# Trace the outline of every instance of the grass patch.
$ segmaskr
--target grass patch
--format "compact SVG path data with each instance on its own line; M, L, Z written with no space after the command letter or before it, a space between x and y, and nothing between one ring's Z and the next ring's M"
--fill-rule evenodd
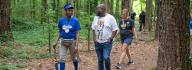
M17 64L4 64L0 63L0 70L20 70L19 67L19 65Z
M48 51L44 49L48 49L45 47L38 47L24 46L26 47L21 47L17 48L13 47L0 47L0 63L1 61L0 66L0 70L21 70L19 69L27 67L27 65L31 59L39 59L46 58L50 58L52 55L48 53ZM4 53L1 53L2 52Z
M9 47L0 47L0 58L7 58L12 56L13 54L13 52L11 48Z
M156 70L156 67L151 67L147 70Z

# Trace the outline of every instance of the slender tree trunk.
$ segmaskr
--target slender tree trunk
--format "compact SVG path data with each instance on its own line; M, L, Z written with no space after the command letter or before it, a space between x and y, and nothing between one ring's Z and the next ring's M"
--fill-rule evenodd
M55 0L57 1L56 6L56 20L57 22L59 18L59 14L60 12L59 11L60 7L59 9L60 5L60 0Z
M158 19L157 19L155 24L156 26L155 30L156 28L155 33L155 39L158 40L159 38L159 23L160 21L158 20L162 18L158 17L159 16L161 15L160 12L159 8L160 9L158 6L159 2L158 1L160 0L155 0L155 14L157 18L160 18Z
M75 13L74 15L77 17L79 17L79 0L75 2L77 3L73 4L75 5L75 11L74 9Z
M132 13L132 7L131 0L122 0L122 9L128 9L130 13L131 11Z
M145 24L147 25L145 29L146 29L150 32L152 29L152 0L146 0L146 15Z
M133 13L133 7L132 9L133 5L133 0L129 0L130 5L129 3L130 6L129 8L131 9L129 9L131 13L132 11Z
M57 10L56 5L56 0L52 0L52 9L55 13L55 15L51 17L55 18L51 20L54 22L57 22L57 13L56 15L57 11L56 8Z
M107 8L107 12L113 15L113 5L114 1L113 3L114 0L105 0L105 4Z
M36 6L35 1L37 0L32 0L32 4L31 17L32 21L34 21L35 17L35 4Z
M128 9L130 12L130 0L122 0L122 9Z
M129 4L128 6L129 2L128 0L122 0L122 9L128 9L129 8Z
M190 10L189 6L190 4L190 0L159 0L158 21L158 22L160 26L159 27L160 32L158 33L162 35L159 35L159 48L157 66L157 70L190 70L188 65L189 63L188 58L189 60L190 50L190 37L189 24L188 26L190 15Z
M43 6L41 10L42 11L41 16L41 23L42 25L45 21L46 23L46 16L45 18L48 7L48 1L46 0L42 0L42 6Z
M114 0L109 0L111 1L110 4L110 9L109 7L110 11L110 14L114 15L114 9L113 4L114 6Z
M12 32L11 33L11 28L10 24L11 24L10 20L10 16L11 8L10 9L11 5L11 1L9 0L0 0L0 39L3 39L1 41L5 42L10 41L14 40L13 39Z
M72 3L76 1L77 0L67 0L67 2L72 4Z
M141 11L143 11L143 8L141 0L140 1Z
M56 8L56 0L52 0L52 8L55 12Z
M120 17L119 16L119 15L121 12L120 8L121 10L120 5L120 0L116 0L116 5L115 12L115 16L117 19L118 21Z
M107 7L107 12L110 13L110 8L109 10L110 6L110 1L109 0L105 0L107 1L105 2Z

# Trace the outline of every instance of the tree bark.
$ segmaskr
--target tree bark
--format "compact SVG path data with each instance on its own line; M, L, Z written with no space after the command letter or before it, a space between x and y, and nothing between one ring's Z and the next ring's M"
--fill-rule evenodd
M0 41L4 41L2 42L12 41L13 40L12 31L11 33L11 28L10 23L11 25L10 18L10 14L11 10L10 5L11 7L11 1L9 0L0 0L0 39L4 39Z
M130 2L129 1L130 5L130 12L134 13L133 12L133 7L132 9L133 5L133 0L129 0Z
M131 12L132 11L131 4L131 0L122 0L122 9L127 9Z
M140 4L141 10L142 12L143 10L142 6L143 7L142 5L142 1L140 0Z
M56 6L56 0L52 0L52 8L55 12Z
M115 16L117 19L118 21L120 11L120 7L119 3L120 5L120 0L116 0L116 5L115 12Z
M160 18L158 19L157 19L155 25L156 23L155 34L155 39L158 40L159 38L159 22L160 22L162 21L158 20L162 18L158 17L161 15L159 11L161 11L158 9L161 9L157 6L159 6L158 3L159 5L159 0L155 0L155 14L157 18Z
M127 0L122 0L122 9L129 9L129 1Z
M190 70L188 65L189 63L188 58L189 60L190 48L190 37L189 24L188 26L190 15L190 10L189 6L190 4L190 0L159 0L158 21L158 22L160 26L159 27L160 32L158 33L162 35L159 35L159 48L157 66L157 70Z
M145 24L147 25L145 29L146 29L150 32L152 29L152 0L146 0L146 15Z
M114 15L114 9L113 4L114 6L114 0L109 0L111 1L110 4L110 14Z
M113 9L114 0L105 0L105 4L107 8L107 12L111 14L112 16L114 14Z
M42 11L41 16L41 23L42 25L45 21L46 23L46 16L45 18L48 7L48 1L46 0L42 0L42 6L43 6L41 10Z
M60 0L55 0L57 1L56 4L56 21L58 21L60 16L59 15L60 12L59 11L60 7L59 9L60 5Z
M37 0L32 0L32 5L31 16L32 22L34 20L35 16L35 4L36 6L35 1Z

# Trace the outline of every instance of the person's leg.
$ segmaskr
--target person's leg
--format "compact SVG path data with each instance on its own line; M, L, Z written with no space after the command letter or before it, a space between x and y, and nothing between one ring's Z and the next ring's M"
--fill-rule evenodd
M132 62L131 56L129 52L129 48L128 47L130 46L128 46L124 49L127 49L125 51L127 56L130 62L131 60Z
M116 66L117 69L121 69L123 65L122 63L125 58L126 54L126 49L127 45L126 44L122 44L121 49L122 49L122 53L120 57L120 59L117 65Z
M140 21L139 31L142 31L142 23Z
M126 55L126 50L127 46L128 45L124 44L122 46L122 53L120 57L119 64L123 64L122 63Z
M67 49L69 49L65 46L64 45L63 41L62 43L61 41L60 51L59 55L60 53L60 58L59 62L60 64L60 68L61 70L65 70L65 63L67 56Z
M78 70L78 52L75 51L76 44L75 40L74 43L73 41L70 47L70 54L73 61L74 66L75 70Z
M102 44L98 43L95 43L95 49L97 54L98 60L98 70L104 70L104 63L103 65L104 60L102 59L104 59L103 55L103 51Z
M145 27L145 22L143 22L142 25L143 26L142 30L144 31Z
M140 23L140 27L141 31L143 30L142 27L143 27L143 23Z
M104 55L105 65L106 70L111 70L111 64L110 59L110 55L112 47L112 42L108 42L104 44L104 52L103 50Z
M132 58L131 60L131 56L129 50L130 46L131 48L132 39L134 38L130 37L126 39L127 44L127 48L126 46L125 51L129 60L128 63L128 64L132 64L133 62Z

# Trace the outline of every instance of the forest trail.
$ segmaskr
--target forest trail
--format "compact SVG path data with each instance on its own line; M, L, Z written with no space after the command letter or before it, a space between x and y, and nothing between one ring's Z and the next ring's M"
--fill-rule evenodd
M122 70L149 70L155 67L156 66L157 56L158 52L157 54L157 42L152 41L150 42L139 41L137 44L134 41L130 49L131 54L134 61L134 64L130 65L126 65L126 64L128 61L127 56L126 59L124 61L124 66ZM89 52L85 51L85 48L87 47L83 47L83 45L81 42L80 48L81 46L80 50L81 50L79 54L80 54L80 61L79 70L97 70L98 67L97 62L97 58L96 53L93 46L91 49L93 49ZM47 58L45 59L32 59L30 63L29 62L28 67L23 69L24 70L54 70L54 63L53 59L55 58ZM120 48L119 47L120 44L116 44L115 46L114 44L111 54L111 58L112 70L118 70L115 67L116 64L118 63L121 52ZM73 69L73 65L71 61L71 60L68 59L66 66L66 70L75 70ZM68 58L70 58L69 56ZM84 45L85 46L85 43Z

